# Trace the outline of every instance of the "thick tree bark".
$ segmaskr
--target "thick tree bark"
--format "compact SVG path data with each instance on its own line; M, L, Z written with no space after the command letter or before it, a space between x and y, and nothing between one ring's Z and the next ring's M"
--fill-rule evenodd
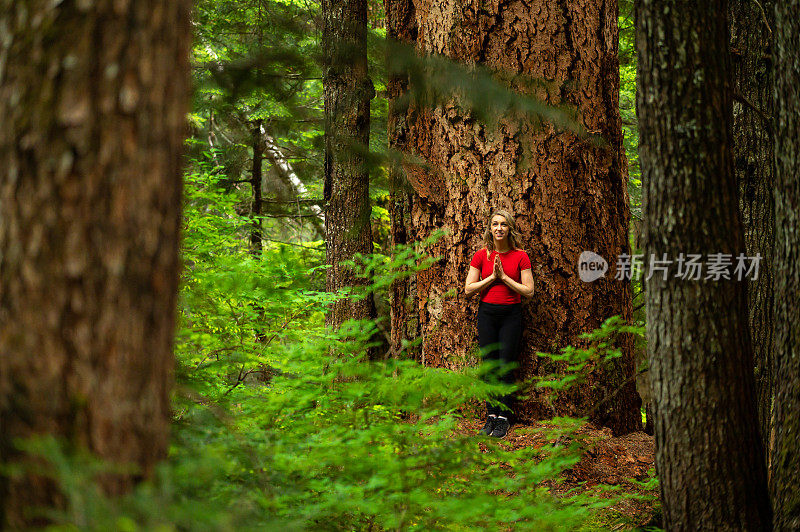
M343 288L366 285L369 281L358 277L352 268L341 265L341 261L353 259L355 253L370 254L373 250L370 215L369 176L365 155L369 142L370 101L375 93L367 71L366 48L366 0L324 0L322 6L323 22L325 126L325 148L324 197L326 201L325 222L327 265L326 290L334 292ZM348 319L375 319L375 309L373 296L361 299L344 298L332 305L326 317L326 324L336 328Z
M762 256L758 278L748 284L749 320L753 349L759 425L765 450L769 452L772 401L775 375L773 349L773 252L774 210L773 192L774 180L774 143L771 124L773 108L772 87L773 67L772 49L773 1L763 0L759 3L748 0L730 0L731 49L734 85L733 122L733 161L739 189L739 205L744 228L744 236L747 256Z
M65 2L1 0L0 9L0 167L0 462L29 464L28 458L16 450L11 440L45 434L61 437L70 444L84 446L104 459L138 465L140 473L107 477L105 485L112 493L126 490L140 475L147 475L167 451L170 416L169 400L177 286L179 274L178 241L181 201L181 155L188 111L190 26L188 1L141 0L136 2ZM25 515L30 506L48 506L60 499L52 483L31 473L16 479L0 476L0 526L21 527L32 523Z
M775 210L776 214L775 245L775 355L777 364L775 408L775 446L771 463L772 478L771 487L775 529L785 531L800 529L800 440L800 305L800 168L800 32L800 2L793 0L775 3L775 33L776 67L775 72L776 130L775 140L776 166Z
M419 337L419 320L417 314L417 304L414 277L404 265L403 270L406 276L394 280L390 288L390 319L391 323L390 344L392 355L398 358L403 352L403 357L416 359L419 355L418 346L408 343ZM413 195L404 189L401 173L397 168L391 170L391 197L389 205L391 228L391 242L392 246L413 244L408 239L408 227L410 220L410 211L413 204Z
M391 348L394 355L398 356L405 349L404 356L417 358L419 354L418 349L406 347L407 343L419 338L419 320L417 311L415 279L413 275L394 280L391 286L390 308L391 328ZM404 177L401 164L394 164L390 169L390 197L389 206L391 229L391 246L413 244L408 235L412 232L411 215L414 199L414 192ZM387 30L390 45L387 49L387 61L391 61L395 45L413 46L417 37L414 3L410 0L385 0L385 7ZM390 147L403 149L409 141L403 135L408 130L404 126L405 112L391 104L388 111L387 132ZM394 103L404 94L408 87L408 81L403 75L389 78L387 87L390 100Z
M693 280L677 278L677 262L672 263L666 277L659 273L650 278L646 292L648 349L655 410L656 462L659 475L665 530L769 530L771 519L763 450L757 423L751 343L748 324L746 283L731 275L731 280ZM700 3L688 1L641 0L637 16L638 82L637 100L640 130L640 158L644 187L643 193L645 256L676 261L681 253L725 253L735 258L746 250L738 208L737 185L731 157L732 92L726 16L727 1Z
M513 211L522 237L521 247L530 255L537 288L532 301L525 303L525 328L518 377L525 380L557 369L535 352L555 352L568 344L581 345L580 333L594 329L613 314L630 320L630 284L613 279L618 255L629 252L627 170L622 148L618 97L619 93L617 7L616 0L544 1L503 0L496 2L433 0L389 0L387 10L390 30L403 41L414 41L419 54L441 54L468 64L481 63L492 69L545 80L527 93L552 105L569 105L577 108L578 119L587 130L605 138L604 146L552 127L505 117L490 128L453 101L432 108L415 106L389 123L392 146L430 162L428 167L405 166L406 176L416 192L410 211L409 241L424 240L434 229L447 228L451 233L428 251L442 260L416 276L416 299L422 345L421 361L427 365L457 368L474 361L477 298L466 300L462 288L472 254L481 247L486 220L495 207ZM536 388L523 390L530 398L514 407L520 420L562 415L583 415L607 397L613 397L594 411L593 419L621 433L640 429L639 399L632 378L634 368L631 338L625 337L621 343L622 355L608 371L595 370L586 384L564 393L552 404L547 399L547 392ZM590 284L580 281L577 270L578 256L585 250L595 251L611 263L609 275Z

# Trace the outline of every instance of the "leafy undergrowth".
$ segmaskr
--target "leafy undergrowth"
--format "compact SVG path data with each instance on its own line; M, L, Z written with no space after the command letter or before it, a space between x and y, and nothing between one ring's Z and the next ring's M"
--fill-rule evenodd
M508 435L498 444L509 450L518 450L528 448L566 447L575 441L580 449L580 460L573 466L564 470L558 478L544 481L542 485L547 487L551 493L559 497L567 497L579 494L613 501L608 507L598 509L582 526L579 530L657 530L660 523L660 508L654 458L655 445L653 437L643 432L636 432L617 437L613 436L610 429L587 423L577 425L575 429L564 430L575 424L575 420L556 420L550 421L534 421L530 423L513 425ZM461 419L454 432L461 436L477 435L484 421L476 419ZM482 452L489 452L490 438L481 435L475 437ZM508 474L513 476L513 471L508 469Z
M291 245L269 241L256 256L243 244L251 227L235 213L235 198L220 191L214 172L201 164L187 175L184 244L185 269L180 302L180 329L177 335L173 430L170 454L149 479L121 498L103 496L96 479L106 466L52 442L39 447L37 452L53 466L47 475L60 486L65 502L57 509L43 510L55 530L255 530L512 530L553 531L632 529L651 522L656 506L651 439L630 435L620 439L569 417L517 427L502 442L476 436L479 421L464 418L463 406L510 393L514 388L496 381L496 368L486 364L457 372L420 366L407 351L416 347L405 343L395 359L372 363L367 355L380 338L379 324L369 320L348 322L334 332L324 326L327 304L339 297L364 297L361 293L331 294L324 292L324 254L317 242ZM370 290L386 292L393 281L428 267L434 259L423 253L430 241L391 250L387 255L355 258L371 281ZM583 361L617 356L609 339L625 324L606 322L588 349L572 349L558 356L578 357L576 368L588 367ZM563 390L581 377L570 374L539 383Z

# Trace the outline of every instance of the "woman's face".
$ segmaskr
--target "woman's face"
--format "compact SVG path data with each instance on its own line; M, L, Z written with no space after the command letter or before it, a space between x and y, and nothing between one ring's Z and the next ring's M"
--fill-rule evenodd
M509 231L509 226L507 221L505 217L500 215L494 215L491 220L491 232L495 241L501 241L507 238Z

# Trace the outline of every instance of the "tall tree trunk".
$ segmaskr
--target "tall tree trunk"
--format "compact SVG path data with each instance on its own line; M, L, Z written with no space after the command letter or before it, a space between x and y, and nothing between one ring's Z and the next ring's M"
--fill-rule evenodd
M739 206L743 221L746 256L762 256L758 278L748 284L749 325L752 338L759 425L765 450L769 454L772 400L775 374L773 350L773 256L774 202L773 198L774 148L771 120L773 109L772 88L773 66L771 29L774 25L773 1L732 0L730 6L731 50L734 86L733 121L733 162L739 190Z
M775 61L776 134L775 138L776 168L775 210L776 214L775 245L775 355L777 364L775 408L775 446L771 463L772 478L771 489L775 518L775 530L800 530L800 430L800 305L800 168L800 39L800 2L793 0L775 3Z
M768 530L771 522L763 449L757 424L751 342L749 333L746 284L731 274L731 280L694 280L677 278L677 261L681 253L725 253L735 258L746 250L738 208L737 185L731 157L732 94L726 17L727 1L700 3L683 0L642 0L637 14L638 84L637 100L640 130L640 158L644 187L643 195L645 255L673 261L666 276L659 272L650 278L646 290L648 350L655 408L656 463L659 474L665 530Z
M494 207L513 211L522 237L521 247L530 255L536 287L533 301L525 304L525 328L518 375L521 380L555 371L553 364L535 355L537 351L556 352L564 345L581 345L580 333L596 328L612 314L631 319L630 283L614 280L616 258L629 251L627 169L622 149L618 97L619 93L617 5L616 0L540 1L507 0L500 2L421 0L411 8L407 0L390 0L387 9L391 29L403 40L414 41L419 54L442 54L458 61L545 80L527 93L552 105L569 105L577 108L578 119L587 130L604 137L604 146L551 126L503 117L494 128L479 121L455 101L433 107L413 106L395 121L389 137L394 147L429 161L429 167L404 167L416 194L410 209L410 241L425 239L435 229L446 227L451 233L428 251L442 260L415 277L423 364L456 369L474 361L471 353L476 346L476 300L467 300L461 291L472 254L481 246L486 220ZM515 406L516 415L523 420L560 415L582 415L595 408L594 420L611 427L617 434L640 429L639 399L632 378L634 371L632 340L625 336L620 345L623 356L608 370L596 369L586 384L561 394L557 402L549 403L546 392L533 387L524 391L530 398ZM612 264L608 276L592 283L582 283L577 272L578 256L585 250L597 252Z
M262 221L261 217L263 204L262 199L262 166L264 147L262 128L262 120L258 119L253 122L252 137L252 146L253 154L251 174L251 184L253 195L253 202L251 210L252 224L250 236L250 241L251 253L260 258L262 251Z
M265 148L262 119L257 119L252 122L252 131L251 129L253 155L250 181L253 197L251 212L251 229L249 237L251 255L257 259L261 258L263 250L263 224L262 220L263 204L262 192L263 188L263 178L262 165ZM259 303L253 303L253 309L258 317L258 324L255 328L256 339L260 342L264 342L267 337L264 330L260 325L264 318L264 309Z
M169 430L172 352L179 267L178 242L181 202L181 155L188 111L190 26L188 1L141 0L136 2L60 2L0 0L0 111L0 377L0 462L24 464L31 460L14 447L13 440L47 433L89 449L104 459L140 466L140 473L106 478L105 487L115 494L126 489L166 454ZM0 526L23 527L32 523L25 515L30 506L47 506L61 500L52 483L31 473L18 478L0 477Z
M356 253L370 254L373 250L370 215L369 176L365 153L369 146L370 102L375 93L367 71L366 48L366 0L323 0L322 7L323 21L325 128L324 198L326 202L325 227L327 248L326 257L329 266L326 279L326 290L334 292L343 288L366 285L369 281L358 277L356 271L340 263L345 260L351 260ZM362 299L343 299L332 305L326 317L328 326L337 327L348 319L375 319L374 301L371 295Z

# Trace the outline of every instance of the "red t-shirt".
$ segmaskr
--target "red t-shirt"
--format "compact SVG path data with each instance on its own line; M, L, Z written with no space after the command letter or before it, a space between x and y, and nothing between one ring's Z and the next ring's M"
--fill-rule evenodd
M499 253L504 272L516 282L520 282L522 270L531 269L531 264L527 253L517 248L504 253ZM482 292L481 301L496 304L512 304L521 302L521 296L504 283L498 279ZM469 264L479 269L481 274L481 279L489 277L492 273L496 252L492 251L487 259L486 248L477 251Z

